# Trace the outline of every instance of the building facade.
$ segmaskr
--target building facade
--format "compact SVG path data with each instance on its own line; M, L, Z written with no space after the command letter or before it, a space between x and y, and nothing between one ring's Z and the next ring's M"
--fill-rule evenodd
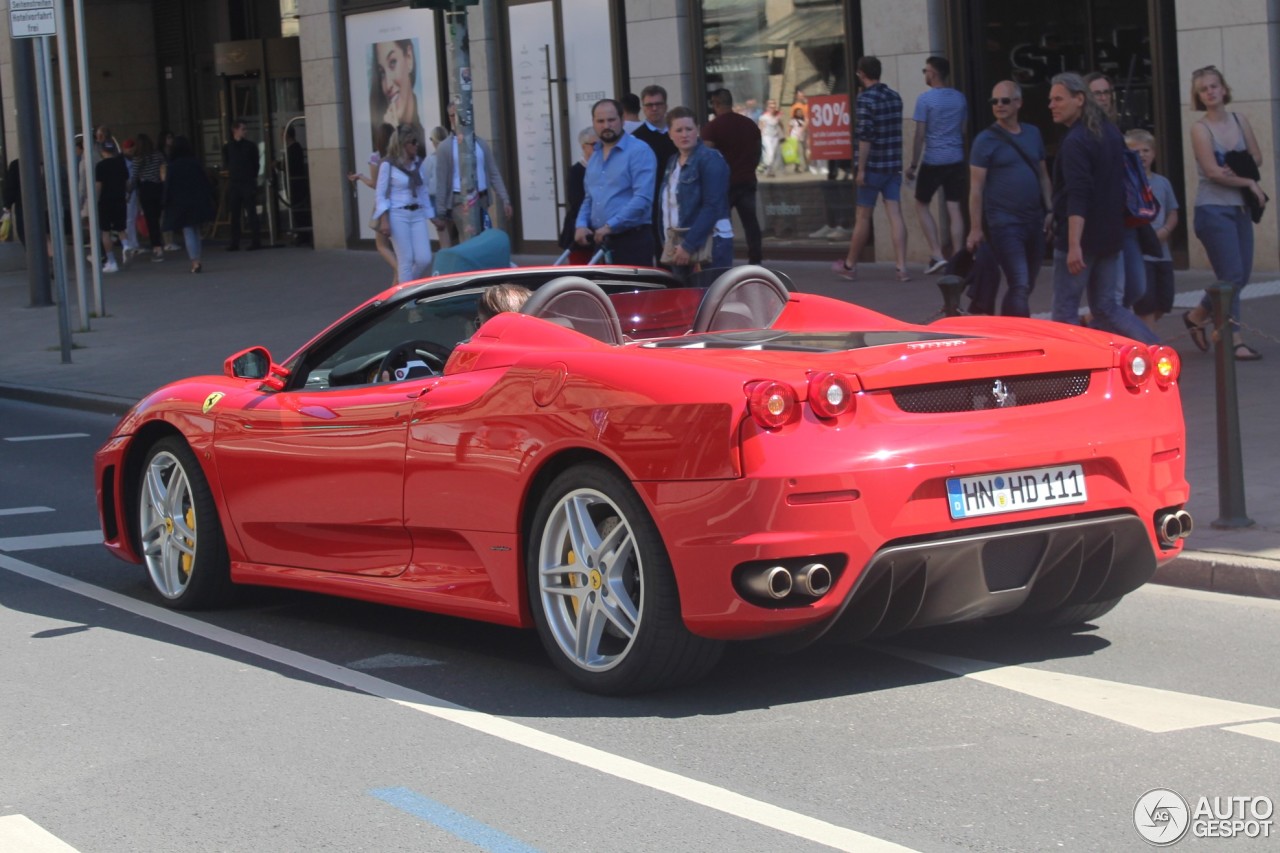
M454 63L455 19L440 12L410 8L407 0L85 0L90 91L94 117L128 135L167 129L187 134L214 167L231 118L247 118L251 137L263 141L265 165L283 161L284 131L290 126L306 145L315 246L343 248L368 240L372 191L344 176L365 169L378 129L386 121L412 120L428 130L443 123L444 104L470 86L475 131L489 140L512 190L515 216L504 224L519 251L554 253L569 168L577 157L576 134L590 123L590 104L656 83L667 88L669 105L686 104L705 113L708 92L723 87L734 93L736 109L756 117L773 100L778 106L778 158L761 166L758 206L765 235L765 256L832 258L845 249L853 212L850 121L857 58L872 53L884 63L884 81L904 97L907 148L915 131L910 109L924 89L923 62L934 53L951 59L954 85L969 98L969 139L991 121L986 101L993 83L1012 78L1024 87L1023 119L1042 127L1052 153L1058 135L1046 111L1049 80L1061 70L1104 71L1114 82L1121 125L1149 129L1157 136L1158 170L1170 178L1185 209L1193 204L1197 176L1190 148L1190 70L1212 64L1222 69L1234 93L1232 108L1248 115L1264 152L1264 184L1271 197L1280 197L1275 171L1280 117L1280 86L1273 70L1280 58L1280 10L1267 0L1095 0L1033 4L1007 0L486 0L466 8L468 67ZM4 98L6 160L17 156L10 41L0 47L0 90ZM1257 228L1255 269L1280 268L1280 216L1268 215ZM1174 241L1178 262L1204 268L1207 262L1185 216ZM877 210L876 256L891 257L883 213ZM924 261L923 239L913 233L910 261Z

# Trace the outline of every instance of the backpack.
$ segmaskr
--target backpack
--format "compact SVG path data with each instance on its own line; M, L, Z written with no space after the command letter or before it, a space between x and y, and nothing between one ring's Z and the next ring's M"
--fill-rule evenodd
M1160 205L1148 180L1145 169L1137 152L1126 148L1124 152L1125 224L1128 229L1152 223L1160 212Z

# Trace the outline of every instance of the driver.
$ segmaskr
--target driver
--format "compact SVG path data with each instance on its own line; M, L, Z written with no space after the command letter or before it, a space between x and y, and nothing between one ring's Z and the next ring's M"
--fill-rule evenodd
M500 283L489 287L484 290L477 305L476 324L477 328L499 313L510 312L519 312L532 293L527 287L512 283Z

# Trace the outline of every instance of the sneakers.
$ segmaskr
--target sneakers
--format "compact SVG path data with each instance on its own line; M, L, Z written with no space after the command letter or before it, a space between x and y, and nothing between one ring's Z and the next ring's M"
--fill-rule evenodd
M103 266L102 271L105 274L118 273L119 268L114 258L108 258Z
M836 226L830 229L827 235L827 239L834 242L838 241L842 241L850 239L852 233L850 230L840 226Z
M844 258L840 258L833 262L831 269L834 272L840 277L846 280L852 281L856 280L856 265L852 267L847 266Z
M944 270L948 262L946 259L931 259L929 263L926 266L925 273L930 275Z
M165 252L177 252L182 248L178 245L173 243L169 243L165 244L163 248Z
M165 258L162 250L153 251L151 259L153 263L157 263L164 262Z
M807 235L811 239L821 239L828 238L832 230L832 227L824 224L821 228Z

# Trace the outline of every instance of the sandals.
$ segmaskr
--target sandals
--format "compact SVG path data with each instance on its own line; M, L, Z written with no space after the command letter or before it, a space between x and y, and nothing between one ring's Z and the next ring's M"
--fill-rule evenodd
M1209 343L1205 325L1195 323L1190 316L1190 311L1186 311L1182 315L1183 322L1194 345L1202 352L1207 352L1209 348Z
M202 266L201 262L197 261L192 263L191 274L198 274L202 272Z
M1236 361L1256 361L1262 359L1262 354L1247 344L1243 343L1237 343L1234 348L1234 356Z
M898 267L896 270L896 280L899 282L907 282L911 280L911 276L907 271L905 267Z

